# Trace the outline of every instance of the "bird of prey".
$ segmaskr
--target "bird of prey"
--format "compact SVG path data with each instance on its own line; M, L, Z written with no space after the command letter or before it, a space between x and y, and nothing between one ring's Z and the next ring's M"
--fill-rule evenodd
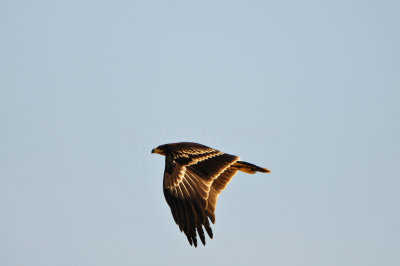
M197 247L197 233L205 246L205 235L203 230L203 226L211 240L213 235L209 220L214 224L215 222L215 209L219 195L225 188L237 171L242 171L251 174L256 172L269 173L269 170L240 160L238 156L227 154L220 151L197 143L187 142L174 143L161 145L153 149L151 153L157 153L165 156L165 167L163 183L163 190L165 198L171 210L173 217L181 232L184 232L190 244Z

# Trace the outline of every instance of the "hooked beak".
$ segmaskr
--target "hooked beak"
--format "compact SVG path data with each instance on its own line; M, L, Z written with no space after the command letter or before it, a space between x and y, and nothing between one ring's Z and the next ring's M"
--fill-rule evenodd
M153 148L155 149L152 149L151 153L156 153L161 155L165 155L165 152L162 150L157 148Z

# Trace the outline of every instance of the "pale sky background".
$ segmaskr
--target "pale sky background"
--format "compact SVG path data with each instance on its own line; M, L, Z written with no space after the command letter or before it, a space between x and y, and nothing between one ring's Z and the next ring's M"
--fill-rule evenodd
M339 266L400 265L400 175L398 170L400 162L400 1L74 1L36 1L0 0L0 266L211 265ZM221 196L217 208L214 238L196 249L190 246L175 224L162 192L164 158L149 152L158 145L177 141L194 141L240 156L244 160L272 169L271 175L239 173Z

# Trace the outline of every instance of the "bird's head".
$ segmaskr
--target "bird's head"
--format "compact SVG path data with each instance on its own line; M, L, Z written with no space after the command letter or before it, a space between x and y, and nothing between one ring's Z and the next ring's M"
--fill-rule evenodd
M158 146L157 148L152 149L151 153L156 153L162 155L166 155L166 150L162 148L163 144L162 146Z
M181 142L179 143L174 143L164 144L152 149L151 153L156 153L161 155L186 153L197 149L205 149L203 148L211 149L208 147L197 143L189 142Z

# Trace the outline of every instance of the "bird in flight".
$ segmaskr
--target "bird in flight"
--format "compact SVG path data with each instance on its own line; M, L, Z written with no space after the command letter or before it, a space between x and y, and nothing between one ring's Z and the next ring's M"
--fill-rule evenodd
M225 188L235 174L240 171L252 174L257 172L270 173L268 169L260 167L250 163L240 161L238 156L227 154L220 151L197 143L187 142L174 143L161 145L153 149L152 153L160 154L165 156L165 168L163 182L163 190L165 198L171 210L173 217L181 232L184 232L190 244L197 247L197 233L201 241L205 246L205 236L203 226L211 240L213 235L209 220L215 224L215 209L219 195Z

